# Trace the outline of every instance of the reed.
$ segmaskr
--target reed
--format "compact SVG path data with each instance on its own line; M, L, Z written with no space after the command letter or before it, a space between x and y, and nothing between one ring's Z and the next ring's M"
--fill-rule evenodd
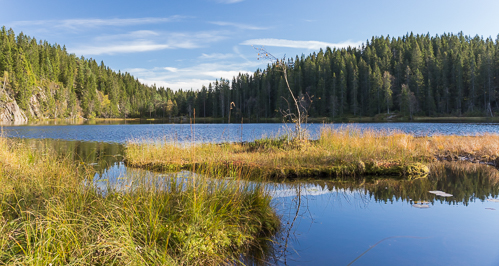
M0 264L13 265L217 265L225 263L239 264L241 255L251 249L258 249L259 241L270 237L279 227L279 220L270 204L270 197L263 187L242 183L238 181L216 182L200 176L192 178L167 178L159 176L133 176L133 184L123 187L109 185L104 192L94 184L94 170L67 157L60 157L48 148L33 149L26 144L0 137Z
M164 138L159 140L139 140L131 141L126 144L125 155L127 164L131 166L164 170L190 170L195 165L209 169L215 169L224 176L234 172L239 177L269 177L273 178L354 176L363 175L399 175L406 176L427 174L429 170L427 166L430 162L447 155L452 155L454 159L463 155L477 157L481 160L491 161L496 160L499 146L499 135L467 136L468 137L452 136L417 137L397 131L387 130L380 131L369 129L362 130L352 126L345 126L337 129L323 127L317 140L295 140L284 137L265 138L249 143L203 144L184 145Z

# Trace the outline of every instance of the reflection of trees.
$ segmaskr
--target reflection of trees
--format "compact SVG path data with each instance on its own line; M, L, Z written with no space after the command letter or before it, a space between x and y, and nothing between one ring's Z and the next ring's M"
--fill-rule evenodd
M114 143L93 142L73 141L46 139L26 139L25 141L34 148L40 151L46 150L43 148L48 148L54 151L55 155L54 156L69 158L73 160L90 164L93 164L98 174L102 174L107 169L108 169L116 163L122 160L123 149L123 145Z
M375 201L389 202L398 201L415 201L420 200L432 202L437 201L455 204L460 202L466 205L471 201L477 199L484 200L490 196L494 197L499 195L499 173L495 168L484 165L473 164L469 163L453 163L446 162L435 164L431 166L431 175L426 178L414 180L398 180L390 178L382 179L363 179L355 181L337 182L327 182L322 184L327 186L330 190L335 189L343 189L349 191L357 191L360 189L364 194L374 198ZM444 198L428 192L435 190L444 191L453 195L452 197Z
M325 190L337 192L329 195L343 196L346 201L352 201L352 193L355 197L354 202L367 205L373 200L377 202L416 201L428 201L432 203L439 201L443 203L467 205L471 202L499 196L499 171L492 167L477 164L450 162L443 162L431 165L431 175L426 178L411 180L403 180L391 178L381 178L377 177L350 179L342 180L337 178L333 181L325 180L306 180L278 183L268 183L269 188L279 190L284 189L297 191L293 198L288 200L283 200L283 204L279 203L282 227L280 232L268 243L274 246L258 254L262 255L255 260L251 260L251 265L286 264L286 257L295 251L292 246L288 246L288 241L298 241L292 236L296 218L303 218L305 212L308 208L308 202L306 193L307 189L315 187ZM434 190L440 190L452 194L452 197L444 198L428 192ZM395 236L389 238L400 237L416 238L411 236Z

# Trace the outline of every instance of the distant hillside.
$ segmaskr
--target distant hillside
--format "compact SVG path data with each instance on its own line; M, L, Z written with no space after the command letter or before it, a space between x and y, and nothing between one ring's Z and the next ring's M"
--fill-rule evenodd
M394 111L400 116L410 117L414 115L435 116L490 116L499 111L498 89L499 85L499 40L465 36L460 33L435 36L409 34L399 38L374 37L360 48L334 49L327 48L311 55L287 59L289 64L288 77L292 89L296 95L305 95L313 101L305 106L310 117L331 117L373 116ZM167 88L144 85L128 73L114 72L102 62L98 65L95 60L68 54L64 46L42 42L21 33L16 37L13 31L2 27L0 34L0 121L15 120L82 117L168 117L182 115L192 116L195 108L197 117L230 117L233 121L257 121L261 118L280 118L282 110L288 109L289 95L280 68L270 63L265 70L258 69L251 75L241 74L231 80L220 79L198 90L185 90L173 91Z
M22 121L29 119L62 118L74 118L82 116L87 118L98 117L131 117L155 115L159 115L158 111L168 111L163 115L175 115L176 107L174 102L167 99L174 99L174 93L169 89L147 86L141 83L128 73L114 72L102 62L98 65L95 60L76 57L74 54L68 54L64 46L54 45L31 38L21 33L16 37L13 31L2 27L0 34L0 120L5 121L13 120Z
M334 49L327 48L311 55L292 58L288 59L289 68L287 72L290 85L295 95L308 95L314 101L307 107L309 117L328 117L377 116L388 112L409 118L414 115L423 116L490 116L499 111L499 39L494 40L465 36L461 33L431 37L427 35L415 35L411 34L399 38L382 37L374 37L360 48ZM234 78L230 84L227 80L217 81L198 93L196 108L207 116L227 116L230 101L234 102L236 107L231 116L258 117L270 117L279 116L279 110L286 110L292 101L285 85L282 69L270 64L265 70L258 70L252 75L240 75Z

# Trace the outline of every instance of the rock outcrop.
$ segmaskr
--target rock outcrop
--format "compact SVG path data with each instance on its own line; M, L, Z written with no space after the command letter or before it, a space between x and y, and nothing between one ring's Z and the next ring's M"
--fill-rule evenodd
M4 84L0 80L0 123L5 123L22 124L28 122L28 117L27 112L23 111L19 106L14 97L8 90L8 84ZM46 102L47 98L44 91L42 87L36 87L34 90L29 102L29 114L31 118L38 119L46 119L40 107L42 102Z
M43 88L37 87L33 93L32 97L30 99L29 106L29 110L32 117L39 119L45 119L45 117L40 107L40 103L42 102L46 102L47 98L45 95Z
M21 110L16 101L7 92L4 88L6 86L0 86L0 122L5 122L24 123L28 121L27 117L23 110Z

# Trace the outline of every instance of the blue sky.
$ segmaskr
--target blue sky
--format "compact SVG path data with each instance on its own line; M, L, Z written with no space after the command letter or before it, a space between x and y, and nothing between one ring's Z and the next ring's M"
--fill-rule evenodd
M178 89L198 89L217 78L230 78L240 72L253 72L258 68L264 68L267 62L257 61L257 53L250 45L263 46L277 57L309 54L327 46L343 47L349 45L357 46L374 36L402 36L408 32L438 34L463 32L468 35L496 38L499 33L499 1L440 0L400 1L338 1L312 0L306 1L256 0L136 1L93 0L79 1L58 0L44 1L20 0L0 0L0 24L13 29L17 34L22 31L27 35L53 43L64 44L70 53L102 61L113 69L129 72L143 82Z

